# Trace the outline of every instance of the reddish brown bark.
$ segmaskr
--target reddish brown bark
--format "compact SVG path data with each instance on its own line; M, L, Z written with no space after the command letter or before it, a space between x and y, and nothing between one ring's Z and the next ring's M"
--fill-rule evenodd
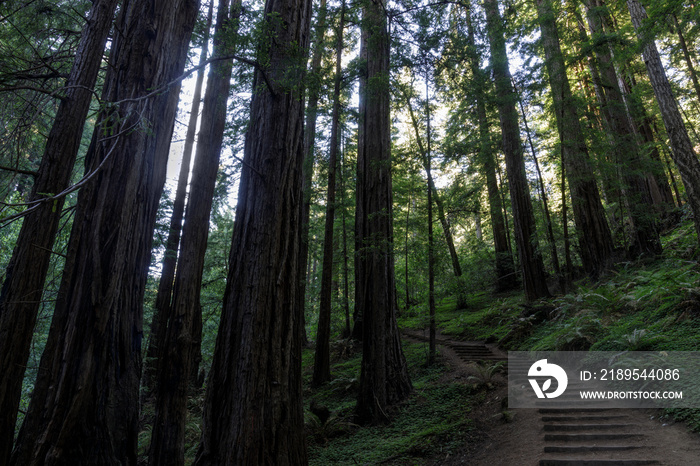
M205 402L203 432L194 465L299 465L307 462L304 434L301 377L302 309L298 295L302 210L303 120L303 83L308 43L311 4L310 0L268 0L265 6L266 26L275 39L262 44L260 52L270 64L255 71L250 123L246 138L224 303Z
M137 460L139 382L141 373L142 304L150 257L153 227L165 177L167 161L180 86L165 87L162 93L153 93L181 75L186 60L188 43L197 13L197 2L192 0L152 2L124 2L115 28L122 33L115 35L103 92L103 101L112 103L101 114L98 126L106 130L95 131L86 159L86 171L95 174L80 190L59 296L31 402L12 457L13 465L135 465Z

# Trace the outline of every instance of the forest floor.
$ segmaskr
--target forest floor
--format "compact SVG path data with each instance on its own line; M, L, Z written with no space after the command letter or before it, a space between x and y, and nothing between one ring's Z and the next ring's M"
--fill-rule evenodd
M332 414L325 424L308 411L306 419L310 465L449 465L506 466L534 465L554 455L543 453L547 445L550 452L563 445L545 443L545 424L561 414L568 419L595 419L606 426L584 426L597 435L615 427L608 424L624 424L622 437L636 437L634 441L595 444L594 458L620 458L620 453L638 460L635 464L662 464L673 466L700 464L700 434L700 409L652 410L618 410L612 413L558 413L548 416L536 410L507 409L506 369L496 360L468 362L453 350L466 342L480 342L506 350L697 351L700 338L700 269L697 245L692 222L685 221L663 236L664 254L658 258L619 263L596 283L579 279L568 293L533 303L525 303L521 292L498 294L476 289L467 296L467 309L456 309L456 298L448 295L438 301L437 319L439 344L437 364L426 368L428 347L426 306L420 304L403 310L398 322L404 334L404 350L414 387L413 395L392 410L389 425L359 427L352 422L361 356L360 348L341 340L334 344L333 382L318 390L309 388L314 355L311 349L304 350L305 399L328 407ZM483 283L482 271L476 271L474 283Z
M507 409L507 381L503 366L497 363L465 361L451 346L478 342L464 342L437 335L442 342L438 347L438 363L431 369L423 366L413 374L415 389L411 398L395 409L391 425L360 427L351 423L351 406L343 403L334 411L327 425L313 424L314 416L308 412L307 419L310 447L310 465L380 465L461 465L484 466L534 466L553 455L545 453L545 446L552 444L545 441L545 417L535 409ZM661 410L628 410L604 413L624 417L638 439L631 441L635 451L593 453L596 459L629 459L656 460L655 464L671 466L697 464L700 454L700 435L693 433L682 423L675 422ZM427 352L427 343L416 337L416 332L409 332L403 339L409 361ZM311 399L325 399L326 405L334 406L333 390L312 394ZM355 382L342 377L335 384L342 391ZM586 455L563 456L590 459ZM596 446L611 444L600 440ZM455 396L455 391L461 391L463 396Z

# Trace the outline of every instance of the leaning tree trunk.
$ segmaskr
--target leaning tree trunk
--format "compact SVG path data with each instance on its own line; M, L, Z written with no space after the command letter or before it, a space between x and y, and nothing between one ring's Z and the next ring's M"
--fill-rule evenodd
M365 4L363 12L363 27L361 37L361 57L366 63L366 73L360 79L360 110L357 170L356 243L356 266L358 280L356 284L356 306L361 312L363 351L359 391L356 413L359 422L374 422L385 420L386 407L405 398L412 389L401 345L396 318L395 279L394 274L390 137L389 38L385 11L382 1L372 0Z
M629 255L633 258L641 254L658 255L662 250L657 228L657 222L650 189L645 176L638 172L641 165L640 149L637 143L635 134L613 62L610 44L595 49L600 69L601 106L613 139L613 150L615 162L619 167L624 184L623 194L628 208L631 227L632 243L629 249ZM610 20L603 8L605 3L601 0L587 0L587 9L589 26L593 37L604 32L605 25L609 26Z
M169 318L173 284L175 275L182 224L187 195L187 190L191 159L199 113L202 89L204 78L204 68L198 70L193 96L192 105L185 142L171 218L169 230L162 262L161 273L155 303L155 308L144 366L143 384L148 392L152 392L155 388L155 381L158 363L161 358L161 350L165 348L167 324ZM207 20L204 32L202 49L200 55L199 66L203 67L206 63L208 51L208 42L212 19L214 2L210 1Z
M562 152L562 160L569 183L581 258L586 273L594 279L612 263L614 247L595 179L593 166L590 159L576 108L576 103L572 95L560 46L559 37L551 0L536 0L549 80L553 98Z
M185 430L188 389L191 376L201 344L201 310L200 299L202 278L209 228L209 224L226 120L227 104L233 65L232 59L220 59L233 54L242 0L234 0L229 13L229 0L219 0L214 37L213 62L210 66L203 106L201 127L198 139L188 202L184 220L183 232L174 284L164 345L161 349L156 388L155 418L149 457L151 465L167 464L175 466L184 465Z
M333 267L334 250L333 246L336 203L336 172L339 148L340 118L341 105L340 96L342 75L341 58L342 60L345 5L343 1L340 14L340 19L336 35L336 61L334 85L332 117L326 205L325 230L323 248L323 258L319 316L312 382L316 387L331 380L330 365L330 343Z
M518 252L521 263L525 293L528 300L549 296L542 258L538 250L534 217L525 169L516 108L516 97L512 87L505 42L497 0L485 0L484 4L492 61L492 65L497 95L506 165L513 212L514 230Z
M298 295L302 212L303 118L303 84L311 10L311 0L268 0L265 6L265 26L274 39L261 44L259 54L266 59L267 66L258 65L254 79L250 124L246 138L225 296L205 402L203 431L194 465L248 465L259 464L294 465L306 463L301 382L302 309Z
M505 291L517 287L517 280L513 258L510 250L506 224L504 219L503 208L496 171L496 163L490 142L489 126L484 98L487 82L486 75L479 65L479 55L475 45L473 25L471 19L471 13L467 10L466 17L468 32L468 51L470 67L473 75L477 91L476 96L476 106L480 141L479 148L479 156L483 165L486 180L490 214L496 259L496 274L497 280L496 287L497 291Z
M10 457L25 368L29 357L31 342L54 243L65 198L61 196L55 200L41 201L44 197L59 194L68 187L78 151L84 125L101 62L107 37L112 24L117 0L96 0L91 8L90 16L82 33L75 60L66 83L66 88L54 120L30 197L28 202L36 202L24 219L11 260L5 272L5 280L0 291L0 396L0 464L6 464Z
M684 35L682 28L675 13L670 15L673 20L679 40L679 44L683 53L684 58L692 84L698 99L700 99L700 83L698 79Z
M634 27L644 44L643 55L648 74L659 106L669 139L672 150L672 156L678 168L686 190L687 198L693 212L696 232L700 241L700 178L700 163L695 153L673 94L654 41L641 36L640 28L646 19L646 12L640 3L636 0L626 0Z
M111 103L101 114L98 125L109 130L95 132L86 159L86 172L93 175L80 190L59 296L30 406L12 457L12 464L136 465L139 424L138 415L143 299L150 259L153 227L164 181L180 86L167 87L181 74L185 64L190 35L198 12L197 2L192 0L161 1L124 3L116 27L122 33L115 36L102 99Z
M548 240L555 274L562 288L565 287L562 276L558 254L556 246L556 242L553 231L553 224L551 218L548 201L543 178L528 124L524 107L522 100L516 88L516 93L523 120L523 124L533 160L535 166L543 211L545 216L545 220Z

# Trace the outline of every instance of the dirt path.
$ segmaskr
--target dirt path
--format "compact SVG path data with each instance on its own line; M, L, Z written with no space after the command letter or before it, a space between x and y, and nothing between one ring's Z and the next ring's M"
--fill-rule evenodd
M618 409L602 410L571 410L517 409L506 411L504 407L507 391L505 376L493 379L496 386L481 405L473 407L472 414L479 436L469 439L469 443L459 455L434 460L431 464L487 466L617 466L650 465L682 466L700 464L700 435L690 433L684 425L660 419L661 410ZM461 342L438 334L438 347L444 360L452 369L450 378L466 378L475 373L474 360L505 360L506 354L491 345L486 345L482 342ZM404 338L414 341L427 341L424 332L405 332Z

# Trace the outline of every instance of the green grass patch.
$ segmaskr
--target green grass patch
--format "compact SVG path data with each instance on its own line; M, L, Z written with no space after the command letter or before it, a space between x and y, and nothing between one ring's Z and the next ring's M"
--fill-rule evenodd
M414 388L412 395L398 406L392 409L390 424L361 427L353 424L353 413L357 387L353 380L359 380L361 357L359 352L348 359L334 364L332 370L334 381L318 390L308 393L307 399L328 407L332 414L328 421L322 426L314 415L307 413L307 429L309 433L309 459L311 465L335 464L339 465L372 464L395 461L404 464L421 464L424 458L439 452L448 452L463 446L465 433L472 428L468 413L480 395L471 386L456 382L440 383L440 378L446 368L440 365L425 367L425 345L406 343L404 349Z

